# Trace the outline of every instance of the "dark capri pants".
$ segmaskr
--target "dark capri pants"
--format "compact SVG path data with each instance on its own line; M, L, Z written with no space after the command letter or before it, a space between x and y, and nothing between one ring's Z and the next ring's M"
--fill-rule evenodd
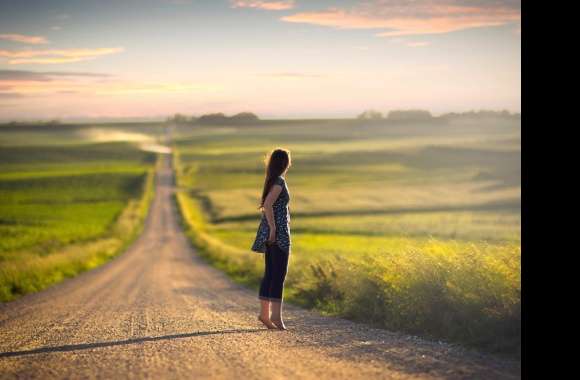
M267 241L265 252L265 269L264 276L262 280L259 292L259 299L272 301L281 302L283 297L283 293L284 283L288 269L289 252L282 251L276 243L268 243Z

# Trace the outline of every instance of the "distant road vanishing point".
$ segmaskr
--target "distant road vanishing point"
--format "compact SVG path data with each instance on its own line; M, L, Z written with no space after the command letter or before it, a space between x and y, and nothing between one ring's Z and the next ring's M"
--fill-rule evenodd
M286 313L289 330L285 332L264 330L256 319L258 301L255 293L234 284L223 274L204 263L196 254L181 229L172 196L174 179L170 154L165 154L157 174L156 194L142 235L126 252L105 265L36 294L27 295L13 302L0 305L0 379L19 378L92 378L115 379L135 378L232 379L410 379L514 379L520 377L520 363L500 359L452 346L373 328L289 306Z

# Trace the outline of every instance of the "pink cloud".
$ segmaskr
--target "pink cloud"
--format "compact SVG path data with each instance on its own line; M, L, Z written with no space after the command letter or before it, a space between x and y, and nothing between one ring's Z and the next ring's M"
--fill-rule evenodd
M117 48L104 48L82 49L59 49L37 50L0 50L0 57L7 58L9 64L48 64L67 63L91 60L101 56L122 52L123 48L115 47Z
M42 36L34 36L18 34L0 34L0 40L10 41L13 42L17 42L36 45L41 44L47 44L48 40Z
M293 0L268 1L254 0L232 0L230 5L234 8L253 8L265 10L271 10L275 11L292 9L295 5Z
M521 15L518 1L511 1L507 0L490 3L480 1L446 0L437 3L429 0L405 1L374 0L365 2L350 9L332 8L319 11L298 13L280 18L285 22L303 23L343 29L372 29L383 30L376 35L387 37L409 35L440 34L479 27L497 26L520 21Z

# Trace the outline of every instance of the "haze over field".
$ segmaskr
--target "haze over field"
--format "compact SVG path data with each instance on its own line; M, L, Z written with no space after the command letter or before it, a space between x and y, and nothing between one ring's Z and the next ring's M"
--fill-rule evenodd
M438 1L340 0L301 1L297 0L150 0L98 1L49 0L40 2L1 1L0 6L0 120L106 117L163 117L176 112L193 113L254 111L263 118L352 117L368 107L381 110L423 108L439 113L475 109L506 109L512 112L520 112L521 58L520 1L507 0L491 1L443 0Z

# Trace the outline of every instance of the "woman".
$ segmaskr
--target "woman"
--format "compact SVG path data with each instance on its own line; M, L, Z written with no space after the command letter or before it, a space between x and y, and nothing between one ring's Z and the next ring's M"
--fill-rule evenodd
M266 161L266 172L260 207L262 211L262 217L252 249L256 252L264 253L265 259L265 270L259 293L261 312L257 319L270 329L286 330L282 316L282 303L284 282L287 273L290 250L289 210L288 205L290 199L284 176L291 164L290 154L288 150L277 148L272 151ZM270 316L270 305L272 314Z

